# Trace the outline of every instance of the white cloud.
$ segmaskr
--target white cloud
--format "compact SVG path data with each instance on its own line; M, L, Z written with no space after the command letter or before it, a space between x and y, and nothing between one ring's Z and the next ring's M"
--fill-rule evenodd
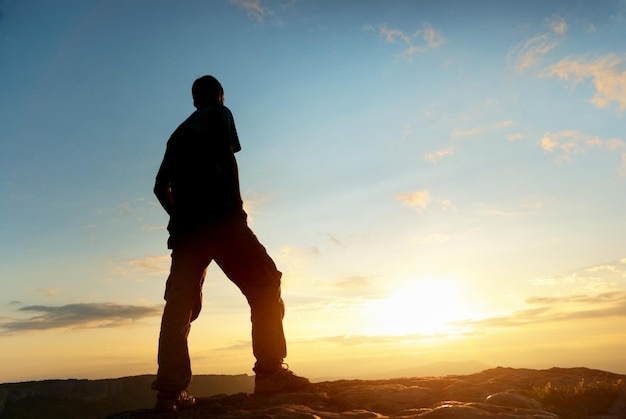
M425 209L429 205L431 200L430 196L430 192L427 190L420 190L410 193L400 193L396 195L396 199L405 205L411 207L419 209Z
M445 41L441 33L435 29L432 25L427 23L422 25L422 28L416 32L414 36L421 36L424 41L426 42L429 47L433 48L437 48L441 46Z
M400 138L402 142L408 139L413 133L413 127L409 125L407 125L406 124Z
M506 217L520 216L525 214L534 213L541 210L544 205L541 201L533 200L527 200L515 203L505 207L501 206L485 205L479 209L480 213L487 216Z
M626 146L623 140L616 138L612 138L605 141L596 136L588 135L576 130L565 130L558 132L549 132L545 133L541 140L541 147L545 152L557 154L557 162L571 161L573 155L581 153L590 148L603 147L611 151L619 150L623 150Z
M616 138L612 138L605 141L605 145L607 149L614 150L624 149L626 148L626 144L622 139Z
M540 63L544 56L563 42L567 28L567 24L563 18L558 17L547 21L548 32L537 35L531 38L522 44L518 45L514 49L510 51L507 57L510 63L517 71L522 72Z
M592 267L585 270L588 272L596 272L600 271L617 272L617 270L616 266L612 265L600 265Z
M454 128L452 131L451 136L453 138L461 138L475 136L480 134L485 131L482 130L484 129L479 128L475 128L463 130Z
M275 260L281 271L288 272L293 282L293 274L296 274L301 271L315 258L320 254L319 247L313 246L306 248L301 248L289 246L282 246L278 252L273 252L273 259Z
M446 147L448 148L441 149L433 152L429 152L425 153L424 158L424 159L433 162L431 163L436 163L444 158L449 156L453 154L454 152L454 148L452 147Z
M500 129L510 127L512 124L513 126L513 121L509 120L505 120L505 121L498 122L493 125L493 128L496 129Z
M567 29L567 24L563 18L561 17L556 17L547 21L547 26L551 29L553 33L560 35L564 35Z
M586 79L591 79L595 88L595 94L591 101L591 103L599 108L606 108L612 103L616 103L621 111L626 110L626 55L610 54L601 58L591 59L585 57L569 58L564 59L549 67L539 75L543 77L551 77L555 76L566 81L570 81L574 87Z
M402 30L394 28L388 28L386 23L379 27L379 34L383 36L387 42L391 43L400 42L406 45L406 49L402 53L403 57L409 60L417 53L425 50L438 48L446 42L440 31L427 22L423 24L411 35L405 34Z
M269 195L263 195L251 194L251 196L247 195L244 199L244 210L248 216L247 221L251 224L254 220L254 216L261 213L258 208L263 204L271 200L272 197Z
M123 203L118 204L115 209L115 212L119 214L120 215L124 215L128 214L132 212L132 208L131 204L127 202L123 202Z
M168 253L163 255L155 256L148 256L143 258L129 259L117 263L110 272L116 276L127 276L148 274L153 275L160 275L164 276L168 274L170 269L171 257Z
M559 295L570 294L570 295L590 292L608 293L623 290L626 270L623 262L624 258L609 262L586 267L559 275L536 278L530 282L534 285L544 287L552 287Z
M452 202L448 199L432 199L429 190L419 190L408 193L400 193L395 196L395 199L404 205L413 208L419 212L423 211L433 203L439 206L443 211L454 210L455 208Z
M481 329L492 328L516 327L534 324L534 325L557 322L568 322L588 320L605 320L611 318L626 318L626 294L623 290L596 294L584 294L553 297L533 297L526 300L527 308L509 313L505 315L477 320L463 321L458 323L468 324Z
M246 11L247 15L255 20L259 23L265 22L263 21L274 13L264 5L262 0L229 0L230 3Z
M387 24L383 24L380 28L380 34L384 36L387 42L394 43L398 39L408 44L410 43L410 37L406 36L401 30L397 29L388 29Z
M451 135L452 138L462 138L483 135L487 133L511 127L515 123L510 120L505 120L503 121L495 122L490 125L486 126L481 126L462 130L456 128L452 130Z

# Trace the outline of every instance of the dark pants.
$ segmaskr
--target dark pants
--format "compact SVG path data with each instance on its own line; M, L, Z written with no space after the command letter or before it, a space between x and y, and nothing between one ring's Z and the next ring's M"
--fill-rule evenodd
M162 319L159 344L157 380L153 383L153 389L165 392L178 392L186 389L192 378L187 341L191 323L200 314L202 299L202 287L208 265L213 259L233 283L237 285L246 298L251 308L252 340L253 353L256 359L255 371L272 370L281 364L286 355L286 346L282 322L284 314L284 305L281 295L281 273L242 217L238 215L230 215L217 222L204 226L193 233L180 237L175 237L171 243L172 251L172 265L166 286L165 297L166 303Z

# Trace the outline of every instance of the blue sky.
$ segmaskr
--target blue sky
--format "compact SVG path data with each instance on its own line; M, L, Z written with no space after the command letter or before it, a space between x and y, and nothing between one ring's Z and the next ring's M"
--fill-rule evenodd
M45 378L119 376L153 372L164 283L168 270L166 218L151 190L169 135L193 109L189 90L194 78L211 73L223 83L227 106L233 111L243 148L237 156L244 198L251 225L283 272L291 366L307 374L354 376L444 360L472 359L509 366L542 367L564 364L625 372L623 319L626 314L626 193L626 135L623 124L626 107L626 1L251 1L10 1L0 0L0 181L1 193L0 341L1 382ZM206 308L192 331L192 355L196 373L249 373L251 362L246 302L214 266L205 285ZM536 339L563 334L558 347Z

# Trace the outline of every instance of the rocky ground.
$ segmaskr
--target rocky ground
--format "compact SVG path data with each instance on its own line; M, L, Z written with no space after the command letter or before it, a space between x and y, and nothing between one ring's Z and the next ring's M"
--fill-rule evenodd
M173 414L158 414L149 410L141 410L113 415L109 419L145 419L175 417L183 419L189 418L258 419L357 419L382 418L405 419L411 418L430 419L497 419L534 418L538 419L573 418L619 419L626 418L626 393L620 383L626 376L583 368L554 368L546 370L514 369L501 367L470 375L457 376L391 379L387 380L349 380L315 383L301 392L285 394L265 395L252 395L244 393L229 395L219 395L198 399L196 407ZM545 399L551 406L543 405L537 400L549 393L560 400ZM588 386L591 391L580 391ZM558 389L571 389L571 391L558 391ZM616 391L605 391L609 387Z

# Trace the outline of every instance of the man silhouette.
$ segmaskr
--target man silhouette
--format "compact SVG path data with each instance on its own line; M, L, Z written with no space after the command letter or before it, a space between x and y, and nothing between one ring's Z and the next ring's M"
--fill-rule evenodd
M252 346L255 359L255 393L263 393L296 390L309 384L309 380L294 374L283 363L286 353L286 344L283 329L284 304L281 295L281 273L247 224L240 192L237 163L234 154L241 149L232 114L224 104L224 90L216 78L208 75L199 78L192 84L192 96L196 110L171 135L155 182L154 193L170 218L168 248L172 249L171 270L166 284L164 309L159 340L157 377L151 387L158 391L155 409L163 411L173 411L195 404L195 400L186 390L192 378L187 341L191 322L197 318L201 309L203 283L208 265L214 260L227 276L241 291L247 299L251 310Z

